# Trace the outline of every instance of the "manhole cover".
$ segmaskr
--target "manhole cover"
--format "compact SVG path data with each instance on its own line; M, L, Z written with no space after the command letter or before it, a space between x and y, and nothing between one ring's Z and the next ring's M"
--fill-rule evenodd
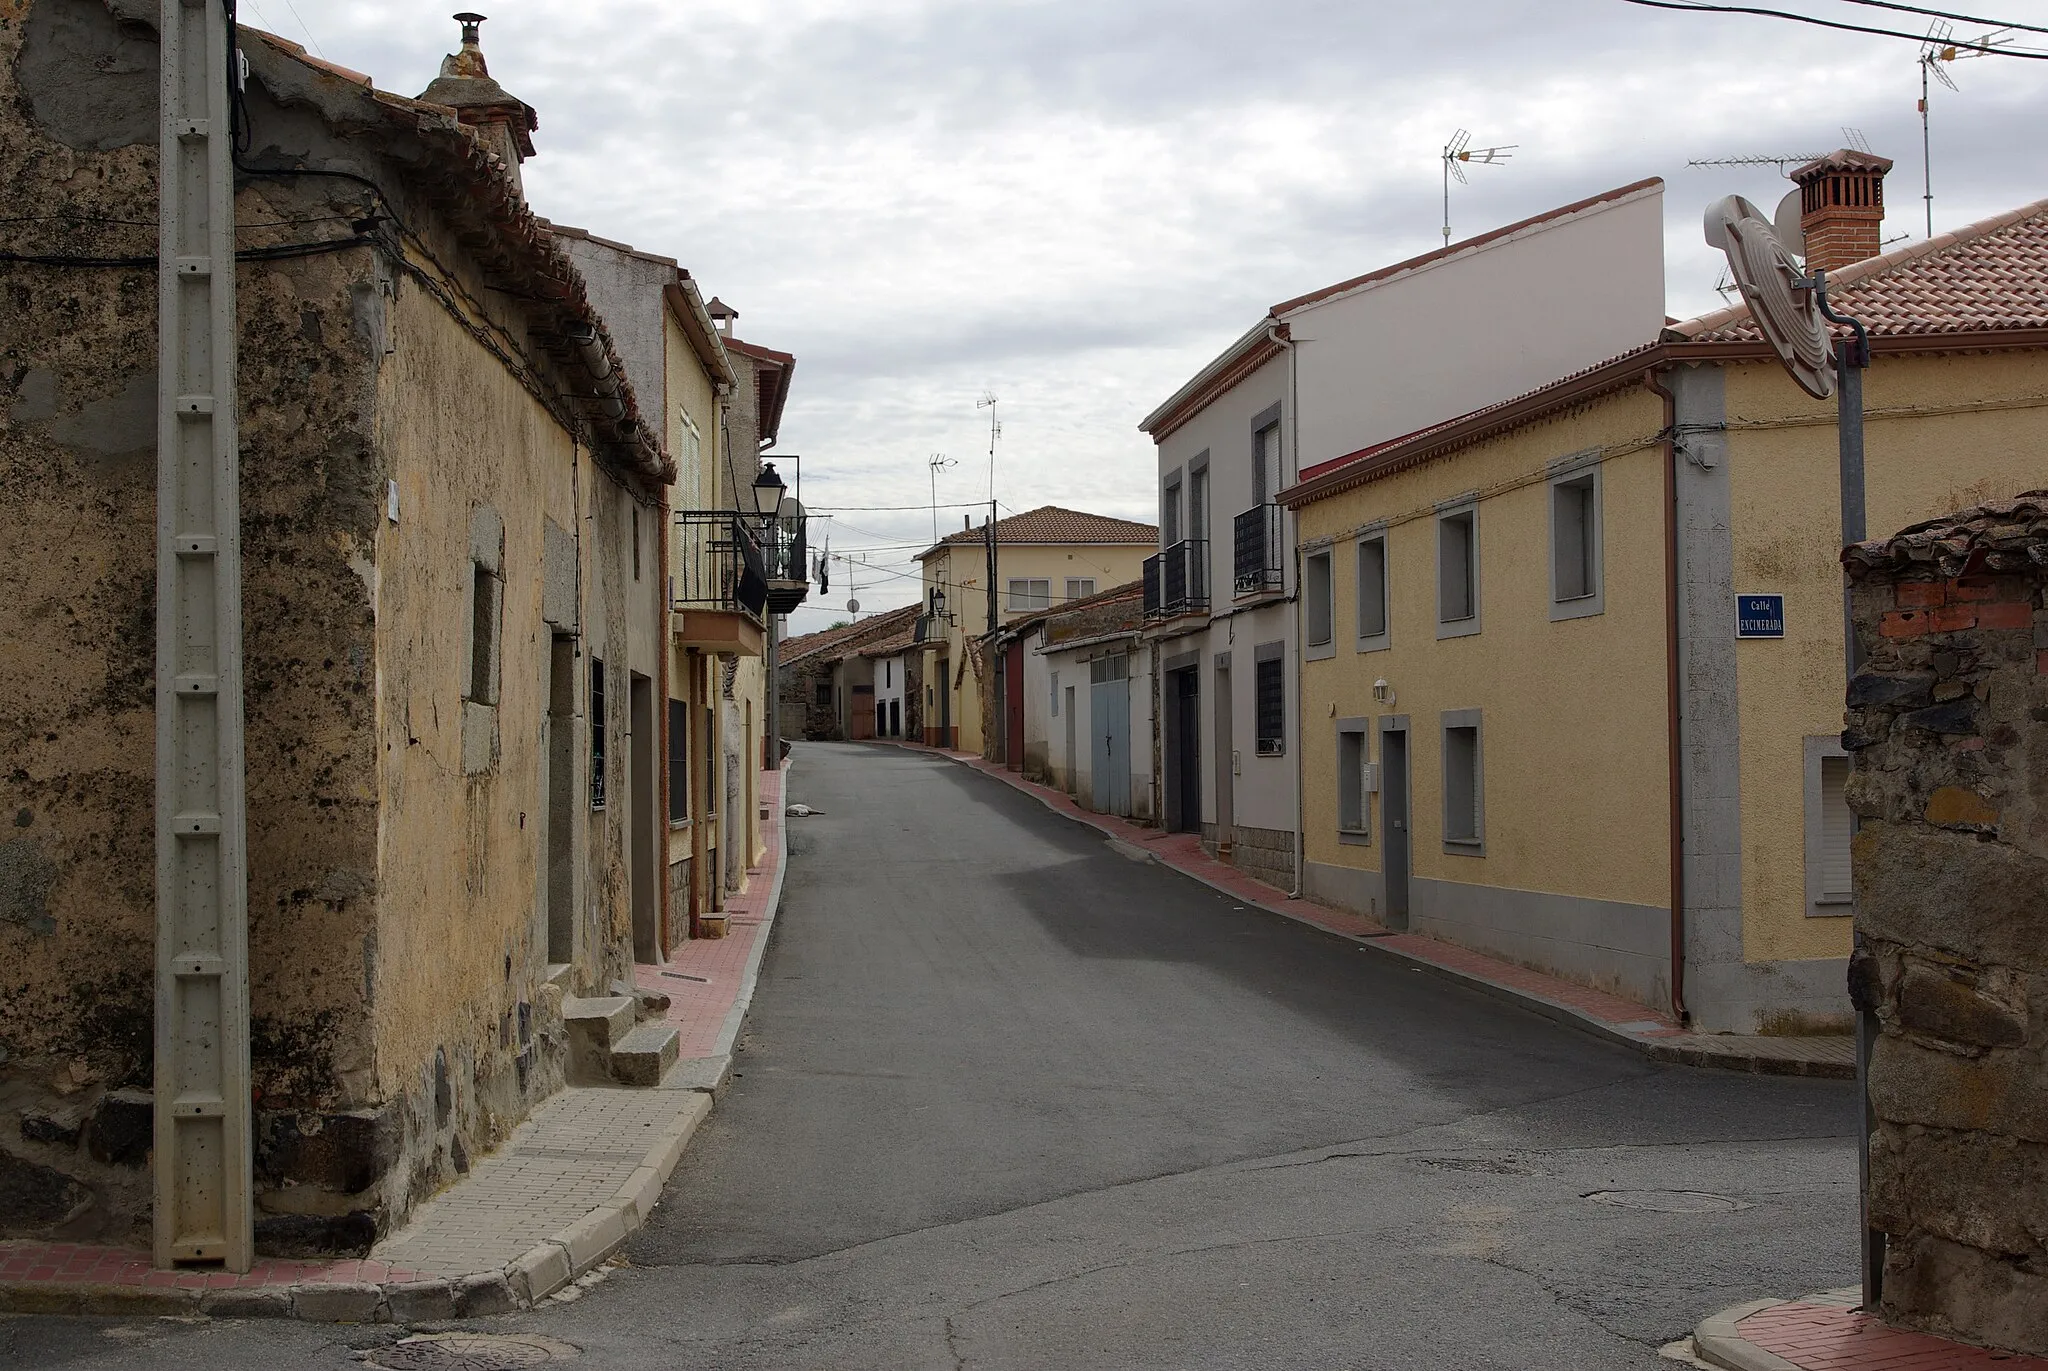
M578 1350L568 1344L544 1337L453 1333L412 1337L369 1352L365 1364L391 1371L513 1371L574 1358Z
M1723 1196L1702 1192L1666 1190L1625 1190L1594 1192L1584 1196L1593 1202L1617 1207L1669 1214L1703 1214L1736 1212L1753 1208L1749 1203Z

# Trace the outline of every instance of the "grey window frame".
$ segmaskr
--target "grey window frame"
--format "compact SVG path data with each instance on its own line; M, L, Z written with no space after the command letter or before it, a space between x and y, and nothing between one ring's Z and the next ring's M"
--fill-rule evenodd
M1842 918L1854 915L1853 891L1830 891L1825 888L1824 871L1825 828L1823 770L1826 760L1840 760L1847 771L1852 769L1849 754L1842 748L1839 735L1806 736L1803 741L1804 874L1806 917ZM1850 834L1855 832L1852 812Z
M1564 458L1552 464L1547 485L1550 540L1549 571L1549 617L1554 623L1604 614L1604 513L1603 450L1595 449ZM1562 594L1560 492L1567 488L1587 489L1584 555L1589 586L1586 592L1566 599Z
M1187 538L1182 515L1183 469L1178 466L1165 475L1162 485L1160 528L1162 550L1170 548Z
M1279 488L1286 486L1286 456L1284 434L1280 433L1283 411L1281 403L1276 403L1263 410L1251 420L1253 483L1254 506L1273 503ZM1274 431L1276 444L1273 470L1268 473L1265 461L1265 434ZM1270 488L1266 482L1269 474L1278 485Z
M1069 603L1079 600L1089 598L1096 594L1097 578L1069 576L1065 578L1065 600ZM1079 594L1075 594L1076 583L1084 583L1088 588Z
M1355 650L1361 653L1386 650L1391 647L1391 567L1388 542L1388 531L1385 525L1378 525L1359 535L1354 548L1354 586L1355 592L1354 625L1357 636ZM1379 546L1381 631L1375 634L1366 634L1362 620L1363 610L1366 602L1363 563L1366 547L1375 544Z
M1025 613L1051 609L1051 579L1047 577L1007 577L1005 600L1008 613ZM1042 603L1036 602L1038 594L1029 587L1042 583L1045 587ZM1025 587L1025 603L1018 602L1017 588L1020 584Z
M1253 698L1255 756L1260 757L1279 757L1287 754L1288 712L1287 650L1284 641L1256 645L1254 651ZM1273 665L1279 666L1281 680L1280 701L1280 725L1270 747L1259 726L1259 677L1262 670Z
M1334 547L1327 545L1303 552L1301 589L1303 658L1309 661L1326 660L1336 656L1336 588L1334 574ZM1317 608L1313 595L1316 573L1312 568L1320 566L1324 593L1321 608L1323 619L1321 626L1324 635L1320 641L1315 639L1316 625L1313 617Z
M1371 735L1375 721L1372 717L1339 718L1335 723L1337 771L1337 834L1340 845L1370 846L1374 815L1372 798L1378 787L1365 784L1371 768ZM1355 764L1346 761L1347 741L1357 739ZM1347 818L1356 819L1355 825L1346 823Z
M1436 636L1439 640L1479 634L1482 627L1482 572L1479 503L1475 494L1439 504L1436 511L1435 527L1436 597ZM1462 519L1469 519L1470 535L1466 561L1470 595L1470 615L1456 619L1445 618L1446 569L1445 524Z
M1442 711L1439 732L1440 758L1440 777L1442 789L1442 849L1446 854L1479 857L1485 856L1484 711L1477 709ZM1473 837L1452 837L1452 732L1467 730L1472 734L1472 759L1471 780Z

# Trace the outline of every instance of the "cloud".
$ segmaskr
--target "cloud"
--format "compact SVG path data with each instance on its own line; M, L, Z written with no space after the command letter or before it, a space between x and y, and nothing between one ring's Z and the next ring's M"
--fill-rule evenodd
M799 355L782 445L804 455L804 497L814 505L920 505L931 501L930 453L959 459L938 481L941 502L987 495L987 428L973 401L991 387L1004 398L997 494L1012 509L1056 502L1149 518L1156 477L1139 419L1277 300L1438 246L1443 212L1439 148L1454 127L1517 150L1452 191L1453 230L1462 237L1649 174L1667 178L1669 311L1682 315L1717 307L1718 260L1699 239L1699 209L1730 191L1770 205L1787 186L1772 168L1688 170L1692 157L1827 151L1855 127L1896 160L1887 232L1921 232L1917 54L1913 44L1741 17L1659 14L1608 0L1484 0L1453 7L1308 0L779 0L772 4L503 0L483 31L493 75L540 111L539 155L525 170L539 212L682 259L705 286L741 310L741 333ZM2046 104L2035 63L1990 59L1957 64L1961 94L1935 90L1936 228L1965 222L2041 196L2048 153L2010 131L2039 125ZM423 88L457 35L445 16L388 0L343 5L294 0L327 55L407 94ZM930 509L850 513L832 525L834 550L930 537ZM255 0L279 32L303 40L285 0ZM867 608L907 602L917 590L908 579L862 596ZM915 573L902 548L890 549L891 571ZM1815 14L1835 0L1795 0Z

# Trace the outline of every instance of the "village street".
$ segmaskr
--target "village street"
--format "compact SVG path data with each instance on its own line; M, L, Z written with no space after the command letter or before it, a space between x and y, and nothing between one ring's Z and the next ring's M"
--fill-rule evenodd
M1013 789L938 757L887 746L799 745L789 795L823 813L793 822L785 910L729 1085L622 1267L578 1302L477 1326L542 1333L575 1344L592 1367L847 1368L1648 1368L1703 1315L1748 1297L1795 1295L1851 1282L1855 1196L1850 1085L1663 1066L1227 899L1167 869L1132 860ZM269 1322L0 1319L0 1363L11 1366L332 1367L404 1331Z

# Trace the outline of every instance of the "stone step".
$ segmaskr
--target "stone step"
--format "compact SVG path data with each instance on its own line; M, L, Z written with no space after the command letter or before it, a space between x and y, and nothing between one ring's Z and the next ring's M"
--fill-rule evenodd
M569 1041L569 1083L581 1085L604 1084L612 1079L612 1056L614 1047L632 1032L638 1017L636 1001L632 997L613 996L609 997L568 998L563 1001L563 1018Z
M635 1027L612 1047L610 1061L613 1078L621 1084L638 1087L656 1087L678 1058L680 1045L680 1031L671 1024L655 1022Z

